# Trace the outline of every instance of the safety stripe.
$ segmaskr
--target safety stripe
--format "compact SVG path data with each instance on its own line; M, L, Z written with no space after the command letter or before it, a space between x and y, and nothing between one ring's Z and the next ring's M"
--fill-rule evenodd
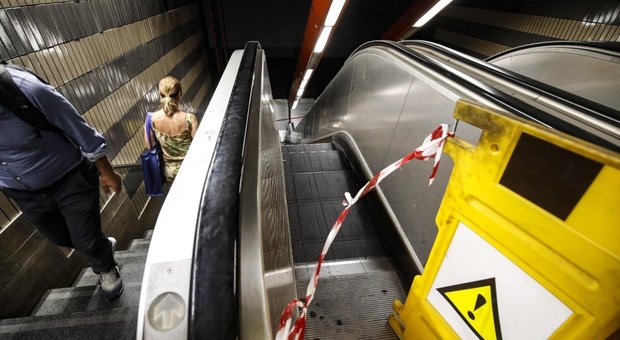
M308 285L305 298L303 302L299 299L295 298L290 301L282 312L278 331L276 335L276 340L282 340L286 339L293 340L303 339L305 331L307 307L314 297L315 292L318 286L319 277L323 260L342 225L351 207L360 199L373 189L386 177L396 170L400 168L413 159L426 160L434 157L434 164L432 172L429 178L429 186L433 183L439 164L444 143L447 138L453 136L453 133L448 132L448 124L442 124L429 135L426 137L422 145L409 154L388 166L372 177L362 189L361 188L353 199L348 191L345 194L344 208L333 225L318 259L316 269ZM291 325L293 312L295 306L302 308L302 312L291 329Z

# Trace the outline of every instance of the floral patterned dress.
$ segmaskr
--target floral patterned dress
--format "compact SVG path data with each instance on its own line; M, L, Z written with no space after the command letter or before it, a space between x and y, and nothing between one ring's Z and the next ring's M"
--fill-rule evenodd
M163 152L164 158L165 173L167 181L170 183L174 180L180 168L182 162L187 152L192 141L191 130L192 132L192 124L190 119L190 115L186 113L185 127L181 132L175 135L168 135L160 131L153 126L153 130L158 141L161 146Z

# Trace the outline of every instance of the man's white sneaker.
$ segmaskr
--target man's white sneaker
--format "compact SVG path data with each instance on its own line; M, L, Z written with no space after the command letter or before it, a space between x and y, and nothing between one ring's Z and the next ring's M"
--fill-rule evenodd
M118 266L112 267L112 269L105 273L100 273L100 282L104 297L109 301L111 301L117 298L122 294L124 287L123 283ZM115 247L117 242L115 238L111 237L107 237L110 243L112 248L112 253L114 254Z
M108 237L108 239L112 247L113 252L114 252L116 244L117 244L117 240L113 237Z

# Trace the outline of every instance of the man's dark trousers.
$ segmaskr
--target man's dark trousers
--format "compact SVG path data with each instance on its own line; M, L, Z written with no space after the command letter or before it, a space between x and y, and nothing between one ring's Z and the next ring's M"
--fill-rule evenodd
M59 246L74 248L79 252L87 256L95 273L107 272L117 265L113 257L113 251L110 243L101 230L101 225L99 201L99 182L98 173L93 163L85 160L62 178L49 186L35 191L19 190L3 188L3 192L17 203L25 217L48 239Z

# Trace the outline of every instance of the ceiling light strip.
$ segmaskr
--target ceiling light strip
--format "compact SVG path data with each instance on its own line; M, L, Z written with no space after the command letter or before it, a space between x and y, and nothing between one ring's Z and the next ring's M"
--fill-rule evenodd
M317 40L316 45L315 43L314 53L321 53L323 52L328 40L333 27L323 27L323 28L319 37Z
M428 22L429 21L444 8L453 1L451 0L441 0L438 2L428 11L414 24L411 26L417 28L422 26Z
M333 0L330 6L327 16L325 20L324 26L334 26L336 23L340 15L346 1L347 0Z

